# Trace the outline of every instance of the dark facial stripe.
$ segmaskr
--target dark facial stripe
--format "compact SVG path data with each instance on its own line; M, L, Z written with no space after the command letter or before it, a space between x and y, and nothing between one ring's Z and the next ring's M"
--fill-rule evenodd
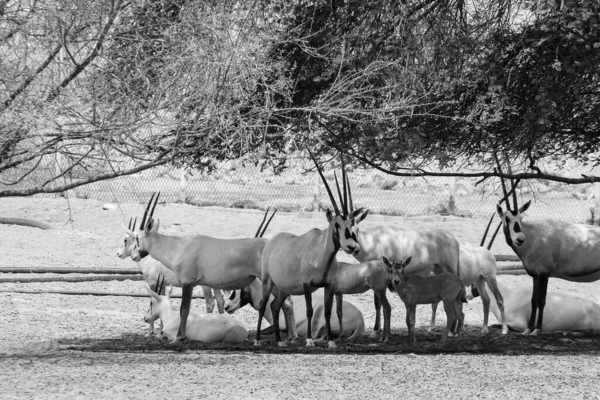
M514 227L515 228L513 228L516 233L518 233L522 232L520 224L521 223L515 222Z

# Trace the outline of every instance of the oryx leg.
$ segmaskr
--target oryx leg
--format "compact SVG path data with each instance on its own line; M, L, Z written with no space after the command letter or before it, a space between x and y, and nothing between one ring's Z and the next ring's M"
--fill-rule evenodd
M214 295L216 299L217 307L219 314L224 314L224 305L225 299L224 301L223 295L220 289L213 289Z
M381 327L380 320L381 322L381 303L378 296L374 293L375 312L376 310L375 320L375 324L373 330L376 333L380 333Z
M257 325L256 336L254 343L255 347L260 345L260 338L261 326L264 315L269 298L273 289L274 284L271 278L263 276L261 280L262 282L262 297L259 308L259 313Z
M286 336L288 341L294 343L298 336L293 307L293 302L290 296L286 296L285 300L282 306L283 311L286 325Z
M380 303L383 308L383 312L384 322L383 333L380 339L381 342L388 342L390 338L391 334L391 306L386 296L386 290L382 291L384 292L379 293L375 292L375 295L378 299Z
M539 278L535 275L533 278L533 291L531 301L531 311L530 318L527 329L522 334L527 336L530 335L535 324L538 305L539 282Z
M286 342L281 341L281 336L279 320L279 316L281 308L283 304L286 300L288 296L284 293L280 291L277 292L274 299L271 303L271 308L273 319L273 324L275 332L275 338L276 342L279 347L286 347ZM286 325L286 329L290 329L287 327Z
M416 343L415 325L416 315L416 305L405 304L406 312L406 322L408 330L408 344Z
M487 283L494 296L499 310L501 314L502 334L508 334L508 325L507 327L505 312L503 299L502 295L499 290L497 283L496 276L487 279Z
M338 339L342 339L344 331L343 322L343 295L341 294L337 294L335 295L336 301L336 313L338 318L339 330L339 334Z
M312 336L312 324L313 312L312 297L312 293L310 284L304 284L303 287L306 306L307 328L306 347L314 347L314 342Z
M432 314L430 324L428 331L429 332L433 331L435 328L436 313L437 311L438 303L433 303L431 304L432 310Z
M334 289L331 285L327 285L324 289L325 296L324 297L324 311L326 330L326 335L328 342L328 347L333 348L337 347L333 339L331 328L331 318L333 303L334 293Z
M487 292L486 287L486 283L485 278L481 277L474 283L477 288L481 297L483 306L483 323L481 331L484 334L489 332L488 326L490 303L490 298Z
M173 344L177 344L184 340L186 332L187 320L189 314L194 285L192 284L182 284L182 298L180 310L180 323L178 331L177 336L171 343Z
M447 322L446 327L442 333L441 343L443 346L446 342L449 333L452 329L454 325L456 319L454 313L454 308L452 304L445 302L444 303L444 307L446 314L447 318Z
M207 286L201 285L201 289L202 289L205 302L205 312L208 314L213 313L214 309L215 302L215 298L213 296L212 290L211 288Z
M543 313L546 301L547 290L549 279L549 275L543 275L538 278L539 280L538 303L538 315L536 328L534 330L530 335L535 336L542 332Z

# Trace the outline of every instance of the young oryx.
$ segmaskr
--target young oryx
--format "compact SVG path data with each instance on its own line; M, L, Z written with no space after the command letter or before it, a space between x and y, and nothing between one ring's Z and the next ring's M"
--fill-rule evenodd
M404 259L411 255L413 260L409 269L409 273L428 274L432 272L437 274L445 271L460 275L459 271L460 247L458 241L449 231L438 229L412 231L390 226L380 226L368 229L359 229L358 224L367 216L368 209L356 217L356 224L351 228L351 233L356 239L357 244L349 254L359 261L363 262L370 261L380 261L383 256L395 259ZM378 296L375 296L376 317L374 331L379 332L381 319L380 314L381 306ZM432 304L432 317L430 330L434 328L437 304ZM350 210L353 210L352 203L350 203Z
M243 342L247 339L248 332L244 326L233 318L228 314L210 314L194 312L190 312L186 326L185 337L191 340L198 340L206 343L223 342L232 342L236 343ZM165 295L160 295L148 287L146 288L151 297L151 306L145 318L145 322L149 323L159 318L164 322L163 334L169 339L174 341L178 336L178 330L180 323L180 317L177 312L173 310L170 299L172 291L172 286L170 285Z
M186 326L194 286L199 284L219 289L240 289L248 285L261 274L261 257L267 240L262 238L228 239L221 239L203 235L180 237L159 234L159 220L154 220L153 215L160 193L156 196L153 194L146 208L143 219L136 236L136 247L132 253L132 259L138 261L149 255L161 262L168 268L174 272L182 287L182 297L179 328L177 336L172 343L176 344L185 339ZM293 321L293 312L289 306L284 309L286 317ZM294 322L287 325L294 327ZM289 337L293 332L288 332Z
M136 263L141 271L145 281L150 285L150 289L157 291L154 282L158 282L158 277L162 276L165 280L167 284L177 287L181 286L175 275L175 273L166 267L160 262L151 257L146 257ZM136 245L135 238L136 220L130 219L123 242L116 255L122 259L130 257ZM213 289L207 286L201 286L205 301L205 309L206 313L210 313L214 312L215 300L216 297L218 312L223 313L224 300L221 291L215 288L213 295ZM153 322L149 327L149 335L154 332Z
M335 275L337 267L336 253L340 248L351 254L357 246L356 235L352 232L356 216L363 212L362 208L353 212L348 212L348 192L346 188L347 178L342 164L342 175L344 191L343 200L337 184L337 186L342 208L341 212L338 207L321 169L309 150L321 178L324 183L334 209L335 214L327 208L326 217L329 224L327 230L313 229L300 236L287 233L279 233L269 240L264 249L262 260L262 275L263 293L258 321L255 344L260 346L260 331L262 321L270 294L275 286L280 292L275 294L275 298L271 304L276 340L279 346L283 346L279 332L279 311L287 295L305 295L307 322L306 346L314 346L312 335L312 325L313 311L311 295L317 288L324 287L324 310L326 329L325 337L330 348L335 346L332 335L330 322L331 312L335 290L330 277ZM338 314L340 321L342 316Z
M547 332L564 331L600 330L600 304L588 298L565 292L555 291L549 291L547 295L542 329ZM498 286L503 294L506 323L511 329L522 332L527 329L531 313L531 300L532 290L531 286L521 286L507 285L499 281ZM497 320L501 322L501 315L498 306L492 296L491 309ZM466 298L475 297L481 294L477 287L471 285L471 297L468 293ZM490 292L489 286L486 290Z
M512 183L513 200L514 204L511 210L507 191L503 178L501 181L508 209L504 211L499 203L496 210L502 221L505 238L507 243L519 257L528 273L533 279L533 288L531 302L532 310L528 326L523 335L536 335L542 331L548 283L549 277L555 277L577 282L591 282L600 279L600 227L580 224L574 224L562 221L550 219L531 221L522 221L522 215L530 206L531 200L527 201L520 209L517 203L516 184Z
M462 311L462 302L467 303L465 287L460 277L451 273L444 273L426 276L418 275L410 275L405 273L406 266L410 263L411 257L398 264L383 257L383 261L388 266L392 279L393 286L405 305L407 314L406 321L408 328L408 340L410 344L416 342L415 330L416 304L428 304L443 301L447 319L446 328L442 335L441 343L445 344L447 337L455 322L457 322L457 337L461 337L464 320L464 315Z
M262 298L262 285L260 279L255 279L250 285L241 290L226 292L225 310L231 314L248 304L258 311L260 307L260 302ZM364 329L364 323L363 314L352 304L342 300L343 318L343 331L340 330L339 323L333 318L331 325L332 333L354 340L362 336ZM312 298L313 303L312 336L318 338L322 336L325 330L324 307L323 297L318 295ZM299 336L306 337L307 324L306 315L306 305L303 296L292 296L293 307L294 311L297 332ZM273 319L270 307L266 307L265 312L265 318L273 326ZM280 317L279 326L281 330L285 329L285 319ZM269 328L262 330L262 334L266 334ZM339 300L339 296L335 296L336 305ZM273 299L272 295L269 300L269 306Z

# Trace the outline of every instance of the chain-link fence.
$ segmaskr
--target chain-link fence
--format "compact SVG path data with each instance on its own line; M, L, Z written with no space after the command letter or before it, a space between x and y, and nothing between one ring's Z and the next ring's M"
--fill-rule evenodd
M230 162L222 164L214 173L196 173L170 167L163 167L116 179L97 182L71 190L65 194L70 197L97 199L101 201L123 203L146 203L153 191L161 191L161 199L165 202L181 202L201 206L215 206L265 209L270 206L283 211L309 211L330 206L329 198L310 160L298 159L290 163L291 167L276 175L272 170ZM365 206L375 213L408 216L442 214L478 218L487 218L493 213L499 196L498 181L489 180L477 186L476 179L452 178L395 177L371 170L355 169L349 172L355 207ZM527 213L528 218L553 218L582 223L589 222L593 219L600 190L592 184L572 186L551 182L531 182L520 187L521 202L533 198L533 205ZM325 174L335 193L335 186L332 167L326 166ZM32 182L22 182L17 188L23 188Z

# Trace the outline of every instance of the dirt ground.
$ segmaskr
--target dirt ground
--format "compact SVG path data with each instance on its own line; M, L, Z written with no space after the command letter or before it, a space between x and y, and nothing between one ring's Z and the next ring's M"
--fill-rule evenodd
M191 342L175 348L162 339L144 337L146 326L142 319L149 302L147 297L83 296L5 292L18 289L41 290L56 289L144 294L144 281L98 282L0 283L0 308L5 315L0 333L0 392L5 399L46 398L274 398L465 398L598 398L600 336L595 333L546 333L539 337L524 337L514 331L502 337L498 324L486 335L481 334L482 310L480 299L465 305L466 335L459 341L450 338L446 347L440 348L438 342L445 319L441 306L438 312L438 329L431 333L426 332L431 308L422 305L417 312L418 344L409 346L406 342L404 307L397 296L390 294L392 306L392 341L383 346L370 333L356 343L340 341L336 350L329 350L323 343L309 350L300 343L278 348L271 337L266 337L261 348L252 346L257 316L253 309L243 309L234 314L250 330L249 341L240 345L207 345ZM102 210L103 204L94 200L66 199L0 198L0 216L27 218L52 224L56 229L45 231L30 227L0 225L0 267L89 267L134 268L134 262L117 258L116 252L123 235L122 224L132 215L141 215L143 205L123 204L113 210ZM262 217L261 211L169 204L158 206L154 215L161 220L161 232L182 235L198 233L228 238L252 236ZM363 225L395 224L409 228L442 227L454 233L460 241L478 242L486 223L482 220L436 217L410 218L370 215ZM284 231L300 234L314 227L325 228L326 222L324 213L277 213L265 237ZM600 301L599 283L577 284L553 279L549 289L576 292ZM363 312L368 333L374 320L373 297L367 294L344 297ZM26 351L26 343L57 340L58 348L50 351ZM530 284L528 276L499 276L507 284ZM511 254L502 239L495 242L494 254ZM28 274L0 274L0 278L32 276ZM193 300L193 307L203 309L203 299ZM346 255L339 254L339 259L351 261ZM491 315L490 324L498 323Z

